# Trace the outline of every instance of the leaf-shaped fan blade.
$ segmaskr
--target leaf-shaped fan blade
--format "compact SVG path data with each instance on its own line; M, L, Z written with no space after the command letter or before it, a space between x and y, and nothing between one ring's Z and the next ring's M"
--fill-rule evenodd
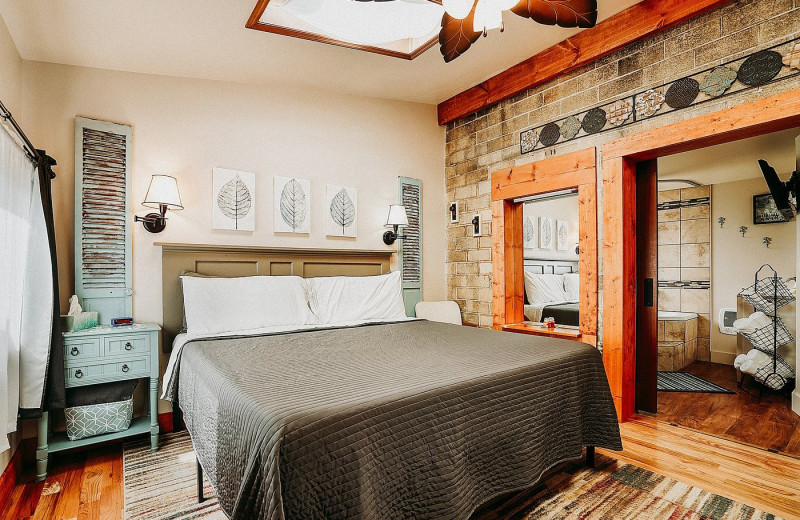
M294 230L301 226L306 217L306 195L300 183L296 179L292 179L285 184L281 193L280 204L281 215L285 223Z
M346 228L353 224L355 216L355 206L352 200L347 193L346 189L343 188L335 195L331 202L330 209L331 218L337 225L342 227L342 232L344 235Z
M556 25L567 28L589 28L594 27L597 21L597 0L521 0L510 10L521 17L530 18L539 23L547 25Z
M238 221L249 213L251 206L251 194L245 183L244 183L237 174L235 177L223 185L218 193L217 202L220 211L227 217L235 221L236 226L238 229Z
M469 15L463 19L458 19L454 18L445 12L442 19L441 28L438 39L440 46L440 50L445 62L450 62L464 53L479 38L482 33L473 31L473 22L475 7L475 5Z

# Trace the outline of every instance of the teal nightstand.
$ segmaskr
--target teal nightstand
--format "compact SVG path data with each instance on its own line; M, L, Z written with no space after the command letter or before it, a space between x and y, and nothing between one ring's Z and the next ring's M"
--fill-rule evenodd
M63 343L65 363L65 387L69 388L134 379L149 378L149 402L148 413L145 417L134 418L128 430L71 441L67 438L65 433L49 433L48 412L44 412L38 424L38 444L36 453L37 481L43 481L47 475L48 453L83 447L140 434L150 433L152 451L157 451L159 428L157 418L159 363L158 335L161 328L156 324L136 324L122 327L100 326L91 329L63 334Z

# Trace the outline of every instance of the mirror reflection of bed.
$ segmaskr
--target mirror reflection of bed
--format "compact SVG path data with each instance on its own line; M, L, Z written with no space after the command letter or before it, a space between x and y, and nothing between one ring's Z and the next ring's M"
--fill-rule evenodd
M524 283L525 293L524 312L526 321L540 323L552 320L556 326L577 329L580 322L579 306L580 298L578 266L579 254L578 242L579 224L577 190L565 190L534 196L523 203Z

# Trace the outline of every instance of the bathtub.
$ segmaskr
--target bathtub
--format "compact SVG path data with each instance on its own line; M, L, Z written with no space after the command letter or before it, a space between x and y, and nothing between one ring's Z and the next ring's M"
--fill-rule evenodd
M697 313L688 312L666 311L658 311L657 320L660 321L688 321L699 317Z

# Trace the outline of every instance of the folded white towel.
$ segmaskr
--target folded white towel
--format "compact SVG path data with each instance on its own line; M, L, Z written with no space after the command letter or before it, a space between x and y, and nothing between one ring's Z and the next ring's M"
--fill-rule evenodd
M733 364L736 369L740 369L742 364L749 360L745 354L741 354L736 357L736 358Z
M751 349L745 357L747 359L739 366L739 370L748 374L753 374L758 370L772 362L772 358L765 353L755 349Z
M772 325L772 319L763 312L756 312L750 315L751 325L756 329Z

